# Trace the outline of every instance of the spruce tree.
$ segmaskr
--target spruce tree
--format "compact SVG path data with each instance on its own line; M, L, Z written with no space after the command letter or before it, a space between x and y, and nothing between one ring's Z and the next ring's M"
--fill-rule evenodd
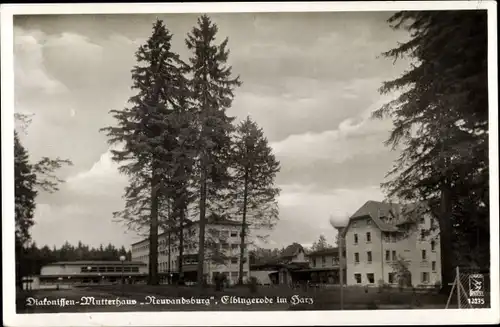
M117 121L117 127L102 128L110 138L109 143L123 147L112 150L113 160L122 164L119 169L128 176L130 184L125 191L126 208L121 212L116 213L116 217L149 230L149 270L148 285L158 284L158 235L160 208L167 197L171 197L172 189L169 180L176 140L176 129L173 120L181 97L185 95L183 79L183 63L171 48L172 35L160 19L154 23L152 36L136 52L137 65L132 70L133 88L138 93L130 98L131 107L120 110L112 110L111 112Z
M279 188L275 187L275 178L280 169L279 163L276 159L261 128L248 117L238 125L234 136L232 176L231 189L233 193L231 200L236 209L236 214L241 217L239 276L238 283L243 284L243 268L245 260L245 248L252 229L260 231L265 228L271 229L278 220L278 208L276 198L279 194Z
M398 98L388 103L373 114L378 118L388 116L392 118L394 127L386 144L394 148L401 146L402 152L395 166L389 173L391 179L383 185L389 196L399 198L403 203L421 201L427 204L430 212L438 221L440 233L442 272L442 283L446 289L453 279L453 269L456 264L452 245L457 236L480 233L483 241L483 250L489 252L488 120L487 47L487 23L485 11L427 11L423 12L398 12L388 20L395 29L406 28L411 34L411 39L386 52L385 56L394 60L405 56L413 61L409 70L394 80L385 82L381 89L381 93L401 92ZM469 220L469 225L459 221L459 216ZM470 238L460 237L462 241Z
M240 85L239 77L233 78L231 68L227 63L229 52L227 48L228 38L224 39L220 44L216 44L217 25L211 22L209 16L203 15L198 19L197 24L187 36L186 44L191 53L189 60L189 71L191 96L195 110L200 134L197 144L198 156L198 173L197 184L199 200L199 236L198 283L201 287L205 278L203 270L205 259L205 220L207 213L207 209L216 210L220 197L221 192L228 187L229 176L228 171L231 140L230 134L233 129L232 122L234 118L227 116L226 111L232 104L234 88Z

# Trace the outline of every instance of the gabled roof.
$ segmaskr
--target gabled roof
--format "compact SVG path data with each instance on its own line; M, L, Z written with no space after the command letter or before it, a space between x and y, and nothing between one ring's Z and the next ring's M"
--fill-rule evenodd
M394 232L399 231L398 226L412 221L412 217L415 213L414 209L422 208L426 205L423 203L403 204L391 203L369 200L350 217L348 226L343 230L344 234L346 233L348 228L355 219L371 218L381 231L390 232Z
M281 256L283 258L288 258L296 256L301 250L303 252L304 250L301 244L297 243L294 242L286 248Z
M394 215L400 210L400 205L393 203L388 203L376 201L367 201L364 205L355 212L351 217L349 223L349 225L352 220L369 216L382 231L397 231L398 229L395 225L384 222L380 217L385 217L389 216Z
M331 255L338 254L339 250L338 247L333 247L335 248L321 249L323 250L314 251L308 254L307 256L311 257L327 255Z

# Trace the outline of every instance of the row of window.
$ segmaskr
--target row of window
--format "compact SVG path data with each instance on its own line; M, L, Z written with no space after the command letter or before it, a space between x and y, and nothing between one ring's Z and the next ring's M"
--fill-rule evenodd
M425 217L421 217L419 220L419 224L425 224ZM372 221L371 219L367 219L366 221L365 219L366 225L370 226L371 224L372 226ZM357 222L352 222L351 225L352 227L356 227L357 226ZM389 219L384 219L383 215L382 217L379 217L383 220L387 220ZM385 218L387 218L386 216ZM390 218L389 220L391 220Z
M421 284L422 283L429 283L430 279L430 275L429 272L421 272L420 277ZM389 272L391 273L388 273L388 278L387 280L389 284L392 284L397 283L397 274L393 272ZM370 284L374 284L375 282L375 277L374 273L367 273L366 276L366 281ZM354 273L354 278L357 284L361 284L363 282L362 278L362 274L358 273L356 273L355 275Z
M123 272L139 272L139 267L123 266L118 266L114 267L108 266L101 266L99 267L81 267L81 273L85 273L106 272L122 272L122 268L123 268Z
M332 257L331 260L331 265L338 265L339 263L339 258L337 257ZM312 261L313 266L319 266L319 258L313 256ZM327 260L326 256L322 256L321 258L321 262L323 266L326 266L327 262Z
M397 259L397 254L395 250L389 251L391 250L386 250L385 253L385 261L396 261ZM426 250L421 250L421 257L422 261L426 261L428 259ZM372 259L372 254L371 250L366 252L367 256L367 261L368 263L372 263L373 257ZM356 263L360 263L360 255L358 252L354 253L354 262Z
M217 244L216 247L219 250L226 250L230 249L234 251L235 250L240 250L241 247L239 243L235 243L231 244L229 243L224 242ZM188 244L184 244L183 247L184 251L188 251L195 250L197 249L197 245L192 243ZM160 246L159 247L159 255L168 255L168 247L162 245ZM178 252L180 248L178 245L172 245L170 248L171 255L173 253L178 253Z
M214 236L221 237L219 238L225 239L229 237L234 238L239 237L239 233L236 231L220 230L219 232L218 230L213 232ZM146 244L140 245L135 247L134 251L145 251L149 249L149 243L144 243ZM168 240L164 238L163 238L158 241L158 245L159 247L163 247L168 246ZM195 233L195 229L191 229L187 232L185 232L185 237L188 238L189 236L193 236ZM171 243L176 241L177 240L176 236L178 234L174 234L172 240L171 238Z

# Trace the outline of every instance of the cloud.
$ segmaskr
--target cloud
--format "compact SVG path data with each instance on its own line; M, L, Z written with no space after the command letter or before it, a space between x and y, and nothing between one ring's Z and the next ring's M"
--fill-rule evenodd
M21 92L25 93L30 91L39 92L43 92L51 94L55 94L67 91L66 86L58 80L53 77L48 73L44 64L43 42L46 37L44 33L38 30L26 30L15 26L14 31L14 55L15 93Z
M62 184L58 193L40 195L34 219L36 223L33 229L34 239L40 244L60 245L67 241L73 244L82 239L87 243L96 245L110 241L119 245L129 245L132 238L136 237L135 233L128 233L121 225L112 219L112 213L123 208L122 194L127 181L125 176L119 174L117 166L111 159L110 151L104 152L96 163L88 170L80 172L67 178L66 182ZM49 231L53 230L66 231L65 233L54 233Z
M100 159L88 170L69 177L66 181L67 189L80 194L91 195L108 195L110 190L123 190L127 180L125 175L119 174L118 169L119 165L113 161L110 150L101 155Z
M281 185L283 191L279 198L280 210L280 216L281 218L272 234L272 238L275 242L285 245L295 242L302 243L312 243L322 234L326 236L330 242L334 239L336 232L330 224L331 217L340 223L344 223L351 214L369 200L379 200L383 199L383 195L377 185L348 189L343 189L337 188L319 192L315 191L315 185L289 184L287 185Z
M341 163L359 154L363 154L367 155L379 152L384 150L383 142L388 135L388 130L392 125L390 121L379 121L370 119L364 111L359 117L353 117L343 120L336 129L320 132L309 132L301 134L294 134L281 141L270 144L278 157L282 158L293 157L300 161L308 161L325 159L329 159L333 163Z

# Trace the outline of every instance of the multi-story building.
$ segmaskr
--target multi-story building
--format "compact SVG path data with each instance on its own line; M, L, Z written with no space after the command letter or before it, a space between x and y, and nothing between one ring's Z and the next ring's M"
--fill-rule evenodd
M204 272L206 281L211 284L217 274L226 275L230 283L237 283L239 274L240 252L240 239L241 223L222 217L212 215L207 218L205 232L205 255ZM177 279L179 274L180 240L180 230L176 228L161 233L158 238L158 271L163 282ZM184 226L183 233L182 257L183 257L182 270L184 281L196 281L198 257L199 222L188 221ZM149 239L145 239L132 244L132 259L149 264ZM243 279L247 280L249 273L248 242L244 249Z
M346 246L346 255L347 285L366 285L397 284L403 274L410 285L417 286L431 286L441 281L440 245L438 236L439 232L432 218L421 210L412 210L408 206L372 201L368 201L355 213L350 218L349 222L343 233ZM412 208L419 208L413 204Z
M326 249L315 251L308 254L310 265L311 279L313 282L333 284L338 284L340 280L339 272L340 270L340 265L339 248L335 247ZM344 269L344 281L346 272ZM345 250L344 252L344 259L345 257Z

